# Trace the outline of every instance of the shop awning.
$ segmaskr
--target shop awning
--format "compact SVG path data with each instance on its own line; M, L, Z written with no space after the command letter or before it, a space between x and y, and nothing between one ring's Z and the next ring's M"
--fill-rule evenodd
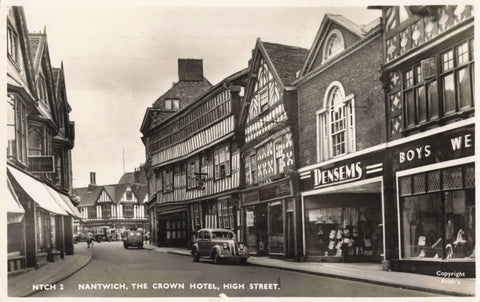
M24 209L18 200L18 198L15 193L11 185L9 180L7 178L7 189L6 204L7 216L8 224L13 223L17 223L21 222L21 221L24 216L25 211Z
M73 205L70 207L71 202L68 197L63 194L56 191L52 188L44 184L43 184L47 190L60 207L61 207L69 214L74 217L79 218L80 218L80 214L76 208Z
M68 215L68 213L60 206L56 202L43 183L39 181L25 173L8 165L7 169L22 188L40 207L46 210L55 214Z

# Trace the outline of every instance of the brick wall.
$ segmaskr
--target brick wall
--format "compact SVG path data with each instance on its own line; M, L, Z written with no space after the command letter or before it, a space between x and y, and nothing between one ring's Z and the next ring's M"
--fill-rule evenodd
M367 44L306 82L298 85L298 129L298 137L300 167L308 166L317 162L316 153L316 111L323 108L323 101L328 85L334 81L338 81L343 85L346 97L353 92L355 99L356 147L357 151L385 142L386 138L385 127L385 113L384 94L379 72L382 59L382 44L381 35Z

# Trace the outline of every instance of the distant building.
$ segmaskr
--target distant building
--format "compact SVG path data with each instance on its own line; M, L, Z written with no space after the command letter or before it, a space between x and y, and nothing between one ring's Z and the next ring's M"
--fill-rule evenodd
M7 102L7 148L8 226L8 270L12 271L28 267L36 267L74 253L73 240L73 219L79 215L70 198L72 180L71 151L74 146L74 123L69 120L71 108L67 100L63 64L58 68L51 67L51 63L46 31L39 33L28 33L23 7L12 7L8 10L7 21Z
M74 188L73 192L77 198L79 203L77 207L84 223L81 227L85 229L91 229L106 226L112 229L118 234L126 230L133 229L140 229L148 230L148 216L145 210L145 204L148 199L146 182L144 182L145 178L143 170L139 169L134 172L125 173L117 184L103 185L96 185L96 172L90 172L90 183L88 187L78 188Z

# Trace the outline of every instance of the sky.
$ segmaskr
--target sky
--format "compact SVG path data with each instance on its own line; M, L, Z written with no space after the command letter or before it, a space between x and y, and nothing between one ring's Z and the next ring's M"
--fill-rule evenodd
M216 6L214 2L178 2L154 1L127 2L123 1L85 2L45 2L23 1L28 31L46 31L52 66L59 68L63 60L68 101L71 107L70 120L75 122L75 146L72 152L73 188L88 186L90 173L95 171L97 185L117 183L124 172L130 172L145 161L145 148L141 140L140 128L146 109L178 80L177 58L192 58L203 59L204 76L214 85L229 75L246 67L257 37L264 41L310 48L325 14L340 14L358 24L367 24L381 15L380 11L368 9L364 6L349 7L317 6L321 2L307 1L285 2L277 1L270 5L263 1L255 5L251 2L220 1L223 7Z

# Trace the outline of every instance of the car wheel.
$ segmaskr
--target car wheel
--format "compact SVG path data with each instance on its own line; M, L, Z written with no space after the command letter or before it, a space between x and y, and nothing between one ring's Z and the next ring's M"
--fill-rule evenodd
M128 247L128 245L126 244L124 244L124 248L127 249Z
M194 248L192 255L193 253L193 261L195 262L199 262L200 259L198 251L195 249Z
M138 246L139 249L143 249L143 244L141 244L139 245Z
M221 263L221 259L216 252L213 257L213 261L215 264L219 264Z
M247 258L241 258L240 260L240 264L245 265L247 265Z

